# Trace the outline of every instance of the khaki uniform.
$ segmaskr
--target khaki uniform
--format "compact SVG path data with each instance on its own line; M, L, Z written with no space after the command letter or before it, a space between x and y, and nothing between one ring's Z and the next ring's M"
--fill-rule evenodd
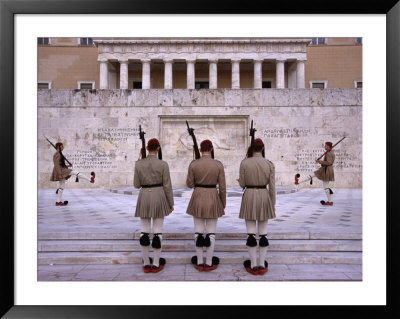
M190 188L195 187L186 212L188 214L198 218L218 218L224 215L224 208L226 205L226 186L224 168L222 163L218 160L212 159L210 155L204 155L199 159L192 161L189 166L186 184ZM219 185L219 191L215 188L210 188L196 187L196 184L205 185Z
M148 155L147 157L136 162L134 176L134 187L137 188L141 188L136 205L135 217L148 218L161 218L170 214L171 213L170 208L174 206L173 194L168 163L166 161L160 160L154 155ZM162 186L149 188L142 188L143 185L153 185L156 184L162 184Z
M246 188L242 198L241 206L239 216L242 219L263 221L274 218L276 217L275 212L276 194L275 185L275 167L268 159L263 158L261 154L254 154L254 156L243 160L240 165L239 176L239 183L242 188L246 186L259 186L268 185L268 188L264 189Z
M324 157L320 168L314 172L314 175L319 179L323 181L334 181L334 173L333 164L335 159L335 155L333 150L330 150Z
M63 178L67 179L69 178L72 171L72 170L63 165L61 158L61 154L57 151L53 156L53 160L54 166L51 177L50 176L50 181L59 181L59 175L61 174Z

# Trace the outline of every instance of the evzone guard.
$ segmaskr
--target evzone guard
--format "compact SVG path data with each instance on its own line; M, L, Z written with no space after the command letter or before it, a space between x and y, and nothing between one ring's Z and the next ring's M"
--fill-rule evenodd
M162 249L162 237L164 217L169 215L174 209L174 203L172 187L168 163L162 160L161 149L159 141L155 138L150 139L147 144L148 157L146 153L144 138L144 133L140 129L140 137L142 140L141 159L136 162L134 174L134 188L141 188L137 200L135 216L140 218L141 228L141 232L139 240L143 263L142 269L146 273L156 273L162 270L167 261L160 257ZM151 242L154 254L153 258L149 258L150 250L150 244L151 222L153 235Z
M218 218L224 215L224 210L226 206L226 189L225 174L223 164L219 161L214 159L213 145L211 141L206 139L200 143L201 158L197 145L196 139L192 129L188 126L188 130L193 139L195 158L189 165L186 183L189 188L194 188L186 213L193 216L195 233L194 237L196 256L192 257L191 261L195 268L200 271L210 271L216 269L219 263L219 257L213 256L215 244L215 235ZM206 250L205 262L203 258L204 247Z
M62 152L64 149L63 143L57 142L55 145L46 138L49 143L56 149L56 151L53 156L53 161L54 167L49 181L59 181L59 186L56 191L56 206L66 206L68 203L68 201L62 201L62 195L65 188L65 183L72 175L76 175L76 183L81 178L90 182L91 183L95 183L95 173L91 171L91 176L90 178L83 174L68 167L72 167L72 165L65 157ZM66 161L68 164L67 166Z
M249 252L250 260L245 260L244 265L246 271L254 275L264 275L268 270L268 263L266 259L267 248L269 244L267 236L267 229L268 219L272 219L276 217L275 212L276 195L275 184L275 168L272 162L265 158L265 149L263 141L260 138L254 139L255 130L251 125L250 134L252 137L250 146L247 152L247 158L240 163L238 184L244 189L240 210L239 218L244 219L248 236L246 243ZM258 244L259 248L259 258L257 264L257 243L256 234L259 238Z
M327 197L327 201L321 200L320 203L325 206L332 206L333 204L331 197L333 193L332 189L330 187L330 182L334 182L334 173L333 164L335 160L335 154L333 148L342 141L346 137L343 137L340 141L333 145L332 146L332 142L325 142L324 149L325 147L325 151L317 160L316 158L316 163L322 164L318 170L314 171L314 175L308 177L304 179L299 181L300 174L295 174L295 185L305 182L310 181L310 184L312 184L313 178L316 177L323 182L323 186L325 193ZM323 158L323 160L320 159Z

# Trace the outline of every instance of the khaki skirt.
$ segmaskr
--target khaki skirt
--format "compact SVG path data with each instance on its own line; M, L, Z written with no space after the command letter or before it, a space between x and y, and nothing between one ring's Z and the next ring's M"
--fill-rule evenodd
M224 210L223 205L216 188L205 188L197 187L193 191L186 213L192 216L199 218L218 218L224 215Z
M148 218L161 218L170 214L170 206L166 197L163 187L154 187L152 188L142 188L139 193L136 206L135 217Z
M270 219L272 219L276 217L272 203L270 199L269 192L267 189L246 189L243 195L240 209L239 218L249 220L253 220L264 221Z

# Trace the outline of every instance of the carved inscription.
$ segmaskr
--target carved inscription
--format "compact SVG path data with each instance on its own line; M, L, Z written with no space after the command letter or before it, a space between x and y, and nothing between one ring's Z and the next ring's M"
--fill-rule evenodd
M137 128L98 128L97 131L98 132L94 134L94 137L98 138L100 140L106 140L112 142L126 142L129 138L133 137L137 137L139 133L139 129Z
M304 137L308 137L311 133L311 129L301 128L272 128L270 129L265 129L263 132L263 136L266 138L289 138Z
M100 169L116 169L117 165L113 161L114 156L115 158L115 153L112 151L96 151L86 150L84 151L76 151L75 153L65 154L65 155L73 165L73 169L89 170Z

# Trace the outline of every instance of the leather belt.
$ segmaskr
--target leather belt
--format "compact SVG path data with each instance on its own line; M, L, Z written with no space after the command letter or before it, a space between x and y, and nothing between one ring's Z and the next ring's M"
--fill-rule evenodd
M164 185L161 183L159 184L146 185L142 185L141 188L147 188L160 187Z
M267 186L266 185L262 185L260 186L245 186L246 188L257 189L266 189Z
M216 185L207 185L199 184L195 184L195 187L208 188L216 188Z

